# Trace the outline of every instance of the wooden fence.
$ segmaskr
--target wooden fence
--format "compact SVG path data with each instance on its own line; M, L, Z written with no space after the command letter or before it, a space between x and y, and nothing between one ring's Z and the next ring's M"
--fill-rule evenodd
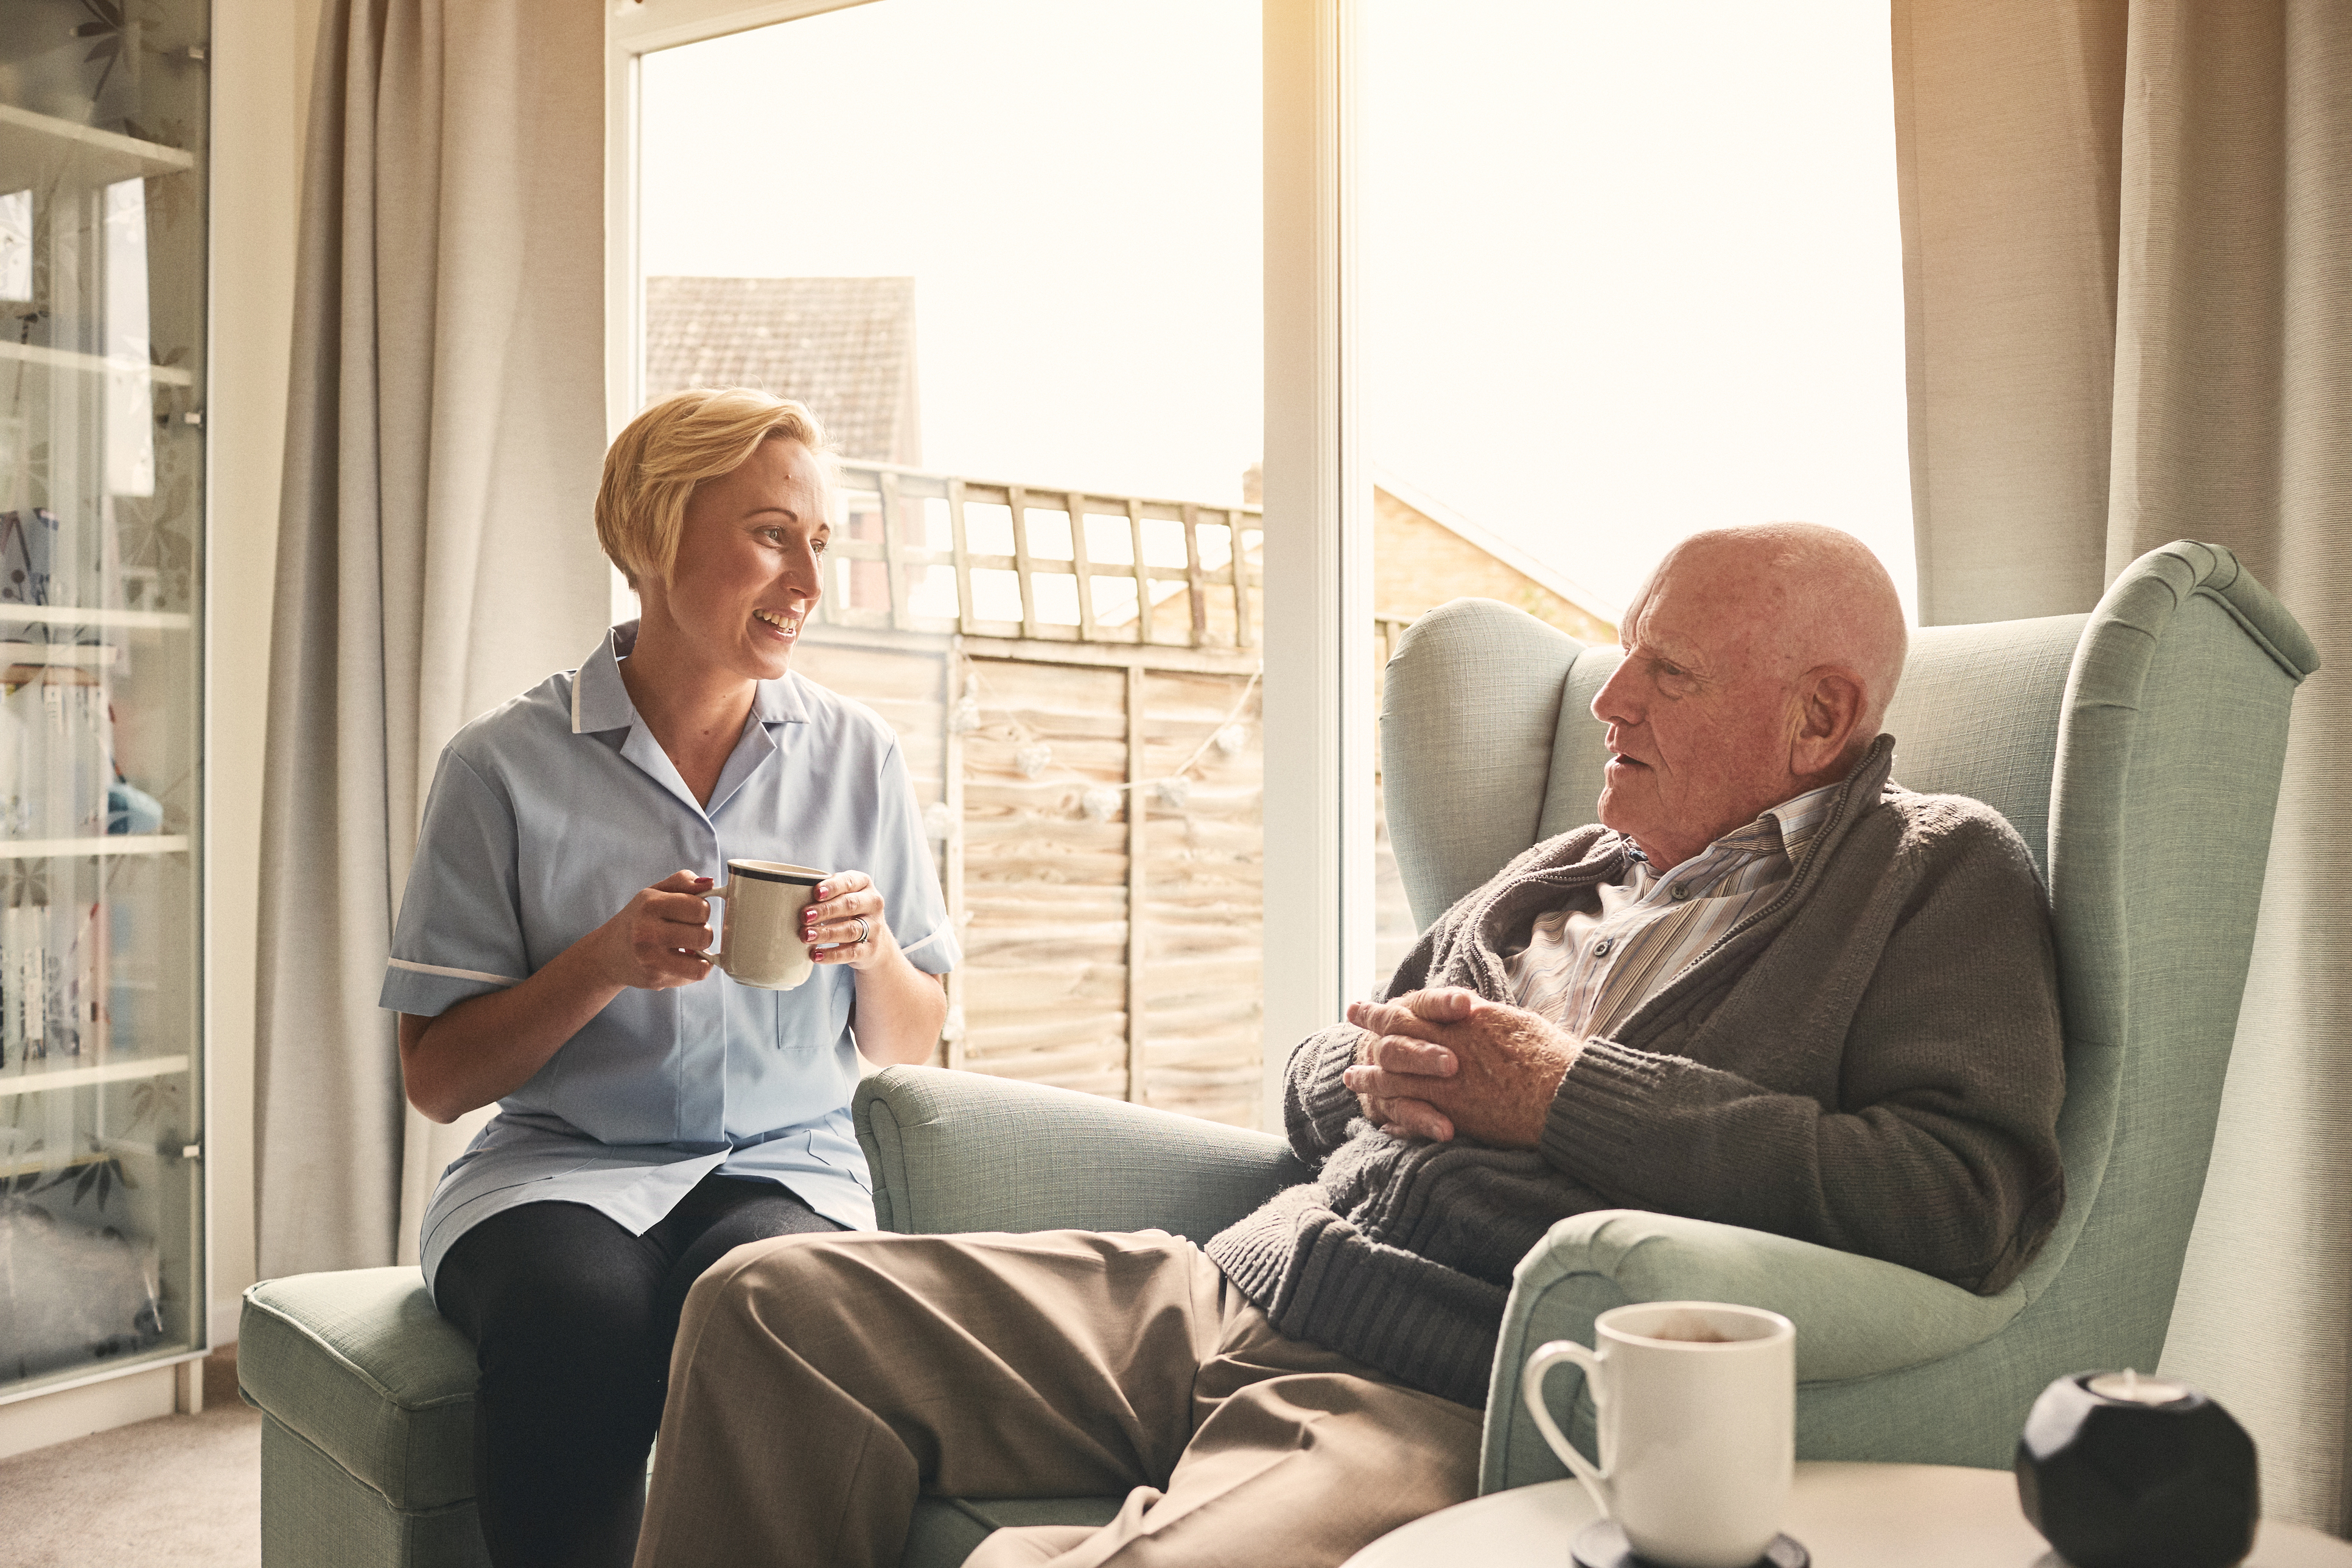
M1262 1077L1262 731L1258 689L1258 510L992 483L875 464L847 463L824 595L794 663L809 678L870 705L894 727L939 851L941 880L967 960L948 980L951 1009L940 1064L1059 1085L1243 1125L1257 1124Z
M845 521L829 551L833 577L818 611L825 626L954 634L999 639L1252 650L1256 644L1257 589L1251 568L1263 520L1257 507L1212 508L1192 503L981 481L881 464L845 461L841 466Z
M827 589L794 664L807 677L872 706L894 726L939 850L941 882L967 960L948 980L951 1010L939 1063L1100 1093L1242 1125L1258 1125L1263 1079L1260 510L1047 489L854 462L843 464L844 519L829 552ZM1416 936L1382 829L1378 829L1377 950L1384 969L1401 958ZM1410 617L1376 619L1375 667L1383 666Z

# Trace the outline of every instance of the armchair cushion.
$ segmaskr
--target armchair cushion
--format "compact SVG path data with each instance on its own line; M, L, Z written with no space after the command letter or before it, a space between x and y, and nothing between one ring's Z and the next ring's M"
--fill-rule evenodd
M242 1396L397 1510L432 1510L471 1501L474 1398L478 1377L475 1350L436 1310L415 1265L295 1276L259 1282L247 1290L240 1319L239 1373Z
M1022 1232L1065 1228L1114 1231L1154 1229L1204 1241L1281 1190L1312 1176L1279 1138L1077 1092L979 1074L895 1066L864 1080L853 1102L857 1132L875 1180L879 1227L902 1233Z

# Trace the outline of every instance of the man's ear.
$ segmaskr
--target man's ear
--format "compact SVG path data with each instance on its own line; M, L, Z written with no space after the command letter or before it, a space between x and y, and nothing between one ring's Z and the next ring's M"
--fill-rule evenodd
M1790 770L1800 778L1831 773L1838 770L1854 743L1863 715L1864 696L1861 681L1849 670L1834 666L1813 669L1800 682L1797 721L1791 745Z

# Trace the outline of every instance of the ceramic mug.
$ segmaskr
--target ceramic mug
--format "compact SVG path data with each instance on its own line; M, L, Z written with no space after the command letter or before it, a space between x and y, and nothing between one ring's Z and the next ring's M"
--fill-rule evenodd
M778 991L792 990L805 982L814 969L810 951L803 937L801 915L827 873L816 868L763 860L729 859L727 884L706 890L701 897L725 901L726 910L719 950L699 954L740 984Z
M1666 1568L1747 1568L1760 1559L1779 1531L1793 1469L1794 1327L1784 1316L1759 1309L1716 1303L1679 1301L1633 1304L1611 1310L1596 1318L1594 1348L1567 1341L1546 1342L1528 1358L1521 1387L1527 1407L1548 1443L1585 1487L1601 1513L1618 1522L1636 1556ZM1546 1372L1562 1361L1584 1369L1591 1387L1600 1454L1597 1467L1577 1449L1555 1424L1541 1393Z

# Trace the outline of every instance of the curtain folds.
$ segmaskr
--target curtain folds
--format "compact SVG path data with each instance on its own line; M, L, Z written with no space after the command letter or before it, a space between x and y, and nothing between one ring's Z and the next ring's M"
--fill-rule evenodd
M2299 693L2253 960L2210 1171L2164 1360L2236 1412L2261 1443L2266 1512L2341 1531L2352 1494L2352 8L2332 0L1895 0L1893 11L1922 618L1932 624L2084 610L2125 563L2183 535L2224 543L2293 610L2321 647L2324 667Z
M414 1259L424 1198L470 1129L433 1127L404 1104L391 1017L375 1007L394 919L438 751L462 723L580 658L605 623L610 584L590 518L603 444L603 16L572 0L329 0L321 24L306 156L265 779L257 1108L258 1265L264 1276Z

